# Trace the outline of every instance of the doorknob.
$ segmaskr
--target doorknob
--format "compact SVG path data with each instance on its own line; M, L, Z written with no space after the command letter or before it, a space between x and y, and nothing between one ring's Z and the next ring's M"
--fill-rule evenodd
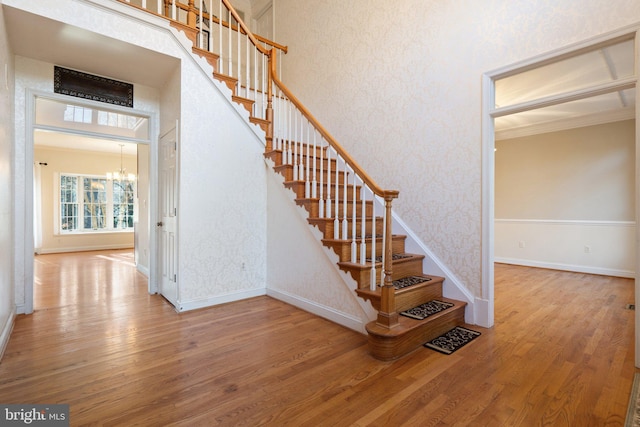
M159 221L161 222L157 222L157 226L159 227L162 227L163 226L163 222Z

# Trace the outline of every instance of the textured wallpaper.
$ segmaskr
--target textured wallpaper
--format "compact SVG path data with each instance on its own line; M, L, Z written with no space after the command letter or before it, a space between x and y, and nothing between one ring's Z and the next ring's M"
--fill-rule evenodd
M481 163L482 77L483 73L640 21L640 2L633 0L453 0L449 1L415 0L396 2L377 0L324 0L320 1L276 0L276 40L290 47L283 61L282 80L382 187L400 190L400 197L395 204L396 212L431 250L472 293L481 297Z

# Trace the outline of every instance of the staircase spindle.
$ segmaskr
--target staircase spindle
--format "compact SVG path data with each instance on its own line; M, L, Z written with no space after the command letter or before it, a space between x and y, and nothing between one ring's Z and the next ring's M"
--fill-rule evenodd
M298 169L298 180L304 180L304 148L303 141L304 137L303 124L303 119L302 115L298 110L298 116L300 117L300 121L298 133L299 154Z
M387 231L387 213L386 209L383 209L383 221L382 244L382 250L381 265L380 286L383 287L385 278L384 267L386 260L386 254L385 247L386 249Z
M254 48L253 70L254 82L254 99L257 103L258 94L257 92L258 90L258 59L257 55L258 53L258 49ZM256 113L261 112L257 117L264 118L266 117L265 106L261 104L260 108L256 108Z
M293 127L292 134L294 139L293 158L293 179L294 181L298 180L298 144L299 138L298 140L297 117L297 110L294 110L293 115Z
M198 38L199 42L199 46L202 50L203 48L203 0L200 0L198 14L199 12L199 23L198 21L199 26L198 31L199 29ZM145 2L147 1L143 0L143 3L147 3Z
M237 72L238 86L237 93L239 96L242 85L241 61L242 58L241 53L241 33L239 24L236 20L237 34L236 40L237 48Z
M362 181L361 191L360 189L362 203L361 224L361 233L360 256L360 263L365 266L366 262L366 190L364 181Z
M262 82L261 86L262 90L262 106L266 105L266 95L267 89L266 91L267 82L266 84L268 71L267 68L266 59L265 55L261 55L262 57L262 69L261 67Z
M335 208L334 229L334 239L340 239L340 231L339 208L338 198L339 194L339 167L340 155L336 152L336 172L335 179L334 204Z
M319 187L319 191L315 190L319 199L319 218L326 218L325 212L326 206L325 208L324 190L323 186L324 182L323 175L323 169L324 157L325 153L324 151L324 147L321 140L321 144L317 146L320 150L320 168L319 175L320 173ZM317 135L317 131L314 130L314 148L316 145ZM313 188L315 189L316 186L315 179L316 168L315 165L313 169L314 173L314 181ZM315 156L314 157L314 165L315 163Z
M245 48L246 52L245 57L245 82L246 86L245 93L246 98L252 99L250 92L250 85L251 81L250 74L250 41L249 36L247 33L245 36ZM255 101L252 106L252 116L256 116L255 112L256 108Z
M310 153L310 148L311 144L310 137L310 127L307 120L307 124L306 128L307 132L306 145L306 153L305 176L305 198L311 198L311 182L309 178L310 172L310 166L311 162Z
M343 206L342 230L342 239L345 240L348 238L348 208L347 204L348 190L348 183L349 177L346 160L345 159L344 166L343 193L342 208Z
M228 35L227 33L228 39L228 75L232 77L232 39L231 20L232 16L230 12L228 14Z
M326 207L325 205L326 213L326 217L331 219L332 213L332 205L331 200L332 202L331 187L331 147L327 142L327 182L326 187L327 191L326 200ZM323 178L322 166L324 162L322 159L321 164L321 181ZM323 146L324 144L324 138L323 140ZM322 183L321 188L322 190Z
M293 106L289 100L289 107L288 111L289 115L286 127L287 127L287 136L288 141L287 145L288 149L287 154L287 164L291 165L293 163L292 140L292 110Z
M312 191L311 198L318 198L317 191L317 174L316 176L317 160L316 162L318 156L317 151L317 133L314 128L313 133L314 137L313 138L313 154L312 177L312 183L311 185ZM321 218L323 215L323 211L324 209L322 197L320 197L320 208ZM321 157L321 163L322 161L322 155ZM309 125L310 129L312 127Z
M213 18L212 20L213 14L213 0L209 0L209 29L208 36L209 34L208 41L208 49L206 49L210 52L213 52ZM158 4L160 3L158 0Z
M222 0L219 0L218 27L218 35L219 39L218 43L219 55L219 66L217 71L221 73L224 68L223 44L223 39L222 10Z
M375 194L372 194L372 215L371 236L372 234L371 256L370 290L375 291L377 287L376 270L376 243L377 239L376 226L376 199Z
M356 176L354 170L353 177L353 187L352 218L352 230L351 253L351 262L356 263L357 261L357 227L356 223L357 217L356 188L357 181ZM345 201L346 204L346 198Z

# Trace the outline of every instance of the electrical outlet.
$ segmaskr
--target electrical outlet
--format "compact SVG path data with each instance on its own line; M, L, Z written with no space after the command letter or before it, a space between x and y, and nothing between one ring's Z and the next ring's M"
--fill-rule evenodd
M585 245L584 248L584 253L591 253L591 249L590 246Z
M525 248L526 244L525 246L525 241L519 241L519 248Z

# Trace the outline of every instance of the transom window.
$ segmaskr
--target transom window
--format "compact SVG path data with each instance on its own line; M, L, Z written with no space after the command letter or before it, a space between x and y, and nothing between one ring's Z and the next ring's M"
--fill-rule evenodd
M118 179L108 179L104 176L92 176L65 174L60 174L59 210L60 214L60 233L66 233L96 231L113 231L124 230L133 231L136 194L136 180Z

